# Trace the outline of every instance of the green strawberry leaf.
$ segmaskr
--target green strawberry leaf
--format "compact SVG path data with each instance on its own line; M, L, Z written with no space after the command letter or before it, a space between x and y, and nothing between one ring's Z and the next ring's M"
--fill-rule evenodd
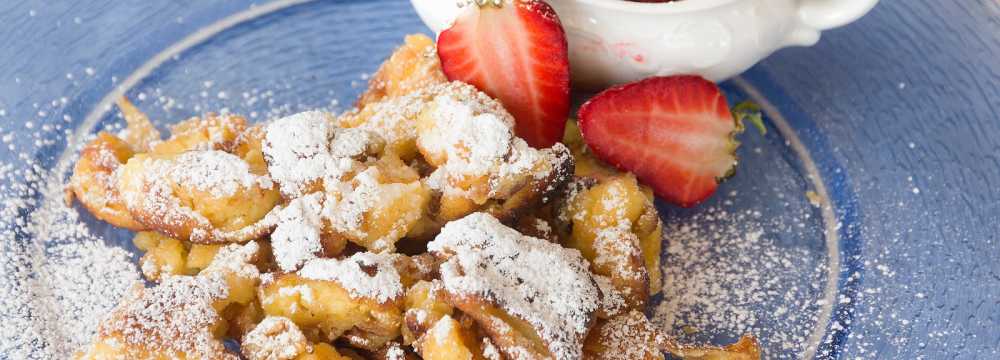
M766 135L767 129L763 121L763 117L759 106L751 101L747 100L736 105L731 111L738 128L741 132L744 127L744 120L748 121L754 125L761 135Z

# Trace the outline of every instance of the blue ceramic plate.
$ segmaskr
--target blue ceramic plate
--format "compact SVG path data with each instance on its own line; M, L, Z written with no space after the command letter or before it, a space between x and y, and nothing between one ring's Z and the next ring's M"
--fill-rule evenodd
M744 133L738 174L704 205L689 210L658 203L666 225L664 251L665 289L650 312L659 327L686 342L724 344L747 332L758 337L768 358L996 358L1000 342L1000 248L996 243L1000 220L1000 99L1000 6L987 2L886 1L860 22L830 33L814 48L784 50L723 86L733 102L751 98L765 109L768 133ZM44 4L38 0L0 5L0 146L1 203L0 304L0 353L11 359L61 357L85 342L98 318L136 278L131 234L100 223L77 206L66 207L61 190L79 145L98 130L117 131L123 124L109 104L123 92L162 126L208 111L231 111L259 122L306 109L345 110L365 87L367 77L406 34L427 31L405 1L375 0L365 1L189 2L151 1L138 6L105 0L74 4Z

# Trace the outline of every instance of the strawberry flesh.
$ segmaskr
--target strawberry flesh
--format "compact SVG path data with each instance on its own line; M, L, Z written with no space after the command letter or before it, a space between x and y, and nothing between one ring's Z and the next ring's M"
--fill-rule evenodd
M468 83L500 101L516 120L515 132L536 148L550 147L561 139L569 111L570 79L567 44L564 31L554 10L545 2L536 0L504 1L502 6L489 5L479 6L468 4L452 26L440 34L437 47L443 71L449 79Z
M634 173L640 181L651 187L658 196L674 204L684 207L694 206L710 196L716 189L720 180L731 174L737 160L734 153L737 145L733 137L738 130L725 98L715 84L697 76L672 76L651 78L606 90L584 104L578 114L581 132L588 146L597 157L620 169Z

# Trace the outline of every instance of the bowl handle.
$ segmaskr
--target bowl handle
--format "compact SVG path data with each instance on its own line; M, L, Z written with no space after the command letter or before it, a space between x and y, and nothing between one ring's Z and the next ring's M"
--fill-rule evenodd
M874 7L878 0L801 0L798 13L801 23L816 30L825 30L845 25L858 19L864 15Z

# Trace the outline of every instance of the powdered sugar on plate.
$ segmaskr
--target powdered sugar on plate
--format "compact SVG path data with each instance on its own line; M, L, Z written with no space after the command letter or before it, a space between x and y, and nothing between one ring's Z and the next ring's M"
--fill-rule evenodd
M747 210L732 213L720 208L708 208L700 214L681 220L668 221L664 230L665 246L663 300L655 309L653 320L656 325L684 342L698 343L723 338L733 339L747 333L755 335L771 358L790 358L802 352L819 319L819 299L827 272L823 261L816 261L824 255L805 248L776 243L775 231L787 231L782 219L762 219L759 212Z
M459 220L448 223L434 241L428 244L428 250L440 256L449 258L440 267L442 283L446 291L456 296L482 297L509 313L530 323L546 343L553 356L558 359L578 359L581 355L583 338L599 305L600 299L599 291L588 269L588 265L577 250L568 249L541 239L525 236L502 224L496 219L486 213L475 213Z
M100 320L141 276L128 252L108 245L81 223L77 211L66 206L62 196L65 186L61 171L47 169L26 157L23 164L0 164L0 260L0 317L5 321L0 330L0 353L11 359L39 359L66 358L90 341Z

